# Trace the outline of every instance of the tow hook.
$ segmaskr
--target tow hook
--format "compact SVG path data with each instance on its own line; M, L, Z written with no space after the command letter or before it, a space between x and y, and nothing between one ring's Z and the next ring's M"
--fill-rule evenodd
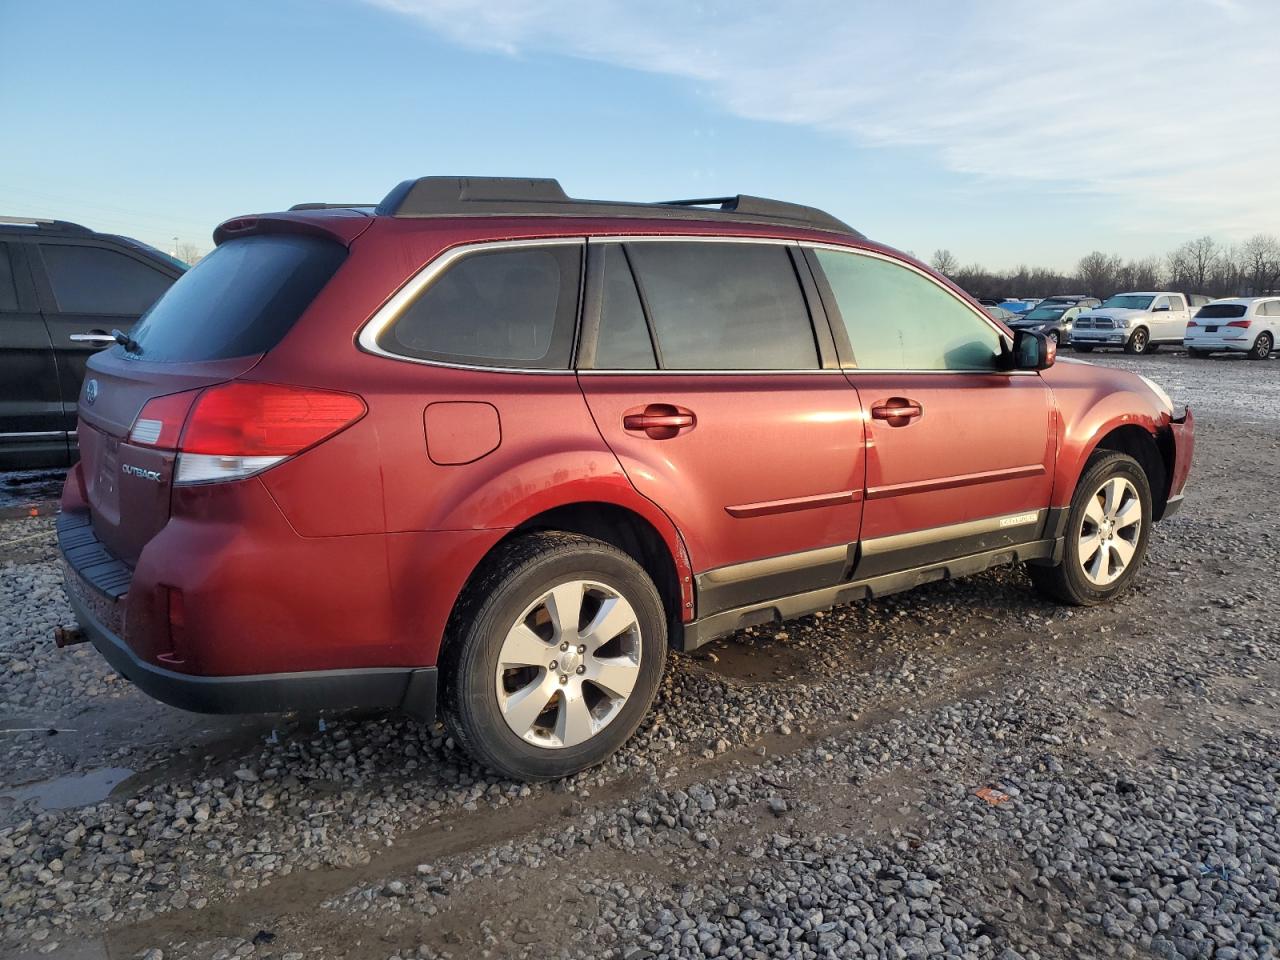
M56 626L53 631L55 643L59 649L87 641L88 637L79 626L68 627L62 626Z

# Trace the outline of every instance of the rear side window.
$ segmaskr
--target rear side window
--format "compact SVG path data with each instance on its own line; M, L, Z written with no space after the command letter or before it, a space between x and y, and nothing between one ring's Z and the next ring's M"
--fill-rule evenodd
M161 297L174 281L171 277L127 255L106 248L69 244L40 243L40 250L59 312L135 316L142 314Z
M1268 316L1280 316L1280 301L1268 301L1262 305L1261 315Z
M833 295L859 369L906 371L947 370L994 370L1001 352L1001 339L993 328L953 294L922 275L896 263L871 256L819 248L814 251Z
M624 248L619 244L605 244L603 248L604 274L598 340L594 365L597 369L650 370L658 367L647 323Z
M409 304L389 327L380 333L376 342L381 349L402 356L472 365L540 369L569 369L578 304L582 245L575 243L501 249L471 253L451 265Z
M1210 304L1201 307L1196 315L1197 319L1226 319L1237 318L1245 316L1247 309L1247 305L1241 304Z
M17 296L13 272L7 244L0 243L0 311L17 311Z
M818 369L817 349L805 301L787 247L778 244L656 241L628 244L628 252L652 323L664 369L709 370L777 370Z
M146 360L184 362L222 359L264 353L279 342L346 258L346 248L337 242L311 236L263 234L225 241L176 282L166 295L147 313L132 334Z

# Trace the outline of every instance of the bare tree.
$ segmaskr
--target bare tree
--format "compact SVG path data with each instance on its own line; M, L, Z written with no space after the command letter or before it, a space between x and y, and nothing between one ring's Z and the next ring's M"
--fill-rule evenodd
M958 259L947 249L938 249L934 254L930 262L934 269L945 276L950 278L959 270L960 266Z
M1116 292L1119 282L1119 275L1122 265L1120 257L1095 251L1081 258L1077 267L1077 274L1085 294L1098 297L1106 297Z
M1257 234L1241 245L1239 265L1242 275L1241 279L1246 281L1253 295L1261 295L1275 288L1280 281L1280 243L1275 236L1267 234Z
M195 244L188 242L181 242L176 244L174 252L174 256L178 259L188 264L194 266L204 256L204 252Z

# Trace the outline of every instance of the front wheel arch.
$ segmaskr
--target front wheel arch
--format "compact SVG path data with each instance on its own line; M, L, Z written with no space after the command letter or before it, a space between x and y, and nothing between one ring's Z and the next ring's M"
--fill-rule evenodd
M1138 462L1147 477L1153 501L1153 517L1158 520L1162 517L1168 496L1168 481L1172 474L1172 446L1166 451L1154 436L1144 428L1134 425L1124 425L1116 428L1101 437L1081 461L1086 468L1094 453L1100 450L1107 450L1126 454Z

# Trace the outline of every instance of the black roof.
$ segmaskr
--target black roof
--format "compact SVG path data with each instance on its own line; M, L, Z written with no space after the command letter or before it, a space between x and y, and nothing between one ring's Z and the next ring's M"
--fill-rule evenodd
M812 207L746 195L642 203L570 199L556 179L434 176L402 181L375 207L375 214L405 218L480 216L616 217L665 220L706 220L779 225L815 229L861 238L862 234L832 215ZM329 205L307 204L299 207L313 209Z

